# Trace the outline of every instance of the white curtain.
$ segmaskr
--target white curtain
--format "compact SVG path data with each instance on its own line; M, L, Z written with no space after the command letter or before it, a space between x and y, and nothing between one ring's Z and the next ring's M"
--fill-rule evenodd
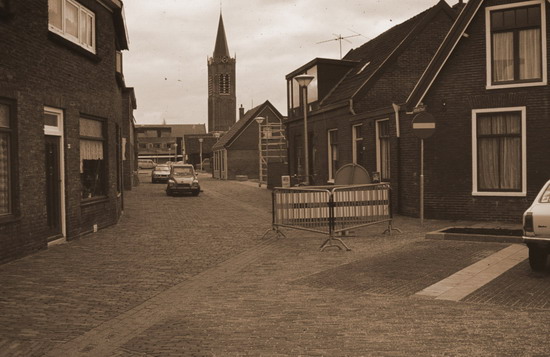
M521 118L519 113L499 113L491 115L478 117L478 139L478 179L479 189L484 190L519 190L521 186Z
M88 140L80 139L80 172L83 173L83 160L103 160L104 156L103 151L103 141Z
M79 27L78 23L79 17L79 8L67 1L65 4L65 32L77 38L79 37Z
M519 59L520 79L535 79L542 78L541 68L542 70L541 61L541 34L540 29L531 29L527 30L524 30L519 33Z
M509 81L514 80L514 65L513 42L513 32L505 32L503 33L493 33L493 81L496 82Z
M57 29L62 30L62 1L60 0L49 0L48 3L48 8L49 24L50 24L57 28Z

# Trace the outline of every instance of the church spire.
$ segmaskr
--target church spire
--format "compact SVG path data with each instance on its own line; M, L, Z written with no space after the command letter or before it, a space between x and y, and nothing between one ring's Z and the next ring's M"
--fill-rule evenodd
M213 55L214 58L221 58L225 57L229 58L230 56L224 27L223 20L221 12L220 11L220 16L219 21L218 30L215 47Z

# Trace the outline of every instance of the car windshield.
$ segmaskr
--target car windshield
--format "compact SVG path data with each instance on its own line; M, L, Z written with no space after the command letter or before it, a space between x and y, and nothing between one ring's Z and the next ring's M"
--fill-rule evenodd
M550 203L550 186L549 184L541 197L540 202L543 203Z
M176 176L193 176L193 172L192 168L188 167L173 167L173 175Z
M169 171L170 169L170 167L166 165L160 165L155 168L156 171Z

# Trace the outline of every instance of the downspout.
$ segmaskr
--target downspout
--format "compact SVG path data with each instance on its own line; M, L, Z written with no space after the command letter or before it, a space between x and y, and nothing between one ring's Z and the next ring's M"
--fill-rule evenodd
M356 112L354 111L353 104L353 98L350 98L349 101L349 108L350 112L352 115L356 115Z
M400 121L399 114L401 106L392 102L392 106L394 110L395 120L396 124L397 158L397 175L398 173L397 180L397 190L393 190L391 191L396 192L397 204L393 204L392 208L398 210L398 207L400 207L399 201L401 196L401 170L400 166L401 160L400 135Z

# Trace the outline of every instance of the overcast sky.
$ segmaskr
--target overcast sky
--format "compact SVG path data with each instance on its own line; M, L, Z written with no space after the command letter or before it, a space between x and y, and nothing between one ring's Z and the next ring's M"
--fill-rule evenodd
M319 42L333 39L337 35L347 36L362 35L348 38L350 42L342 41L342 55L359 46L388 29L437 4L438 0L224 0L222 12L229 49L232 56L236 56L236 84L237 106L243 105L246 111L268 99L283 115L287 115L285 75L317 57L339 59L339 41ZM124 52L124 73L127 86L135 88L138 108L134 115L138 124L160 124L164 120L169 124L188 124L207 123L207 58L213 54L220 12L220 0L125 0L124 5L131 50ZM448 1L449 6L456 2Z

